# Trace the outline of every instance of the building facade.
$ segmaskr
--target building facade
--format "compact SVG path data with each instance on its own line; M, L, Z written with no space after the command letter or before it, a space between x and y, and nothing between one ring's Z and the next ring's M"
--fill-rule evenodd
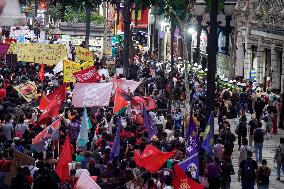
M256 73L256 84L266 89L277 89L283 91L284 75L284 64L283 66L284 55L283 51L284 45L284 10L283 8L284 2L279 0L238 0L235 13L237 34L236 47L236 59L234 65L235 76L240 76L246 79L251 79L253 74Z

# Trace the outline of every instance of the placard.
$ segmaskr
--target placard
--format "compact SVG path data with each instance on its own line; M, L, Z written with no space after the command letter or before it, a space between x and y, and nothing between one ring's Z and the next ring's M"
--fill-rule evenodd
M64 45L56 44L42 44L22 43L11 43L8 52L10 53L17 54L17 59L18 61L31 62L42 64L51 65L49 66L58 64L61 60L67 57L67 51L65 46Z

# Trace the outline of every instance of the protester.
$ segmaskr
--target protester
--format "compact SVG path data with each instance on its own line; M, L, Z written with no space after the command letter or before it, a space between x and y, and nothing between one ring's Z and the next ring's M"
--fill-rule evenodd
M242 161L247 159L247 153L248 151L253 152L252 148L249 146L248 147L248 142L246 138L242 141L242 146L240 148L239 163Z
M259 125L259 127L254 130L254 145L255 157L257 162L261 162L262 160L262 153L264 138L265 134L262 128L261 129L261 125Z
M277 180L280 180L280 176L281 168L282 166L282 171L284 175L284 138L280 138L280 145L276 148L274 157L274 161L277 165Z
M254 187L256 180L256 171L258 168L257 162L254 160L252 158L253 153L250 151L248 151L247 154L247 159L241 161L240 165L239 166L238 177L239 183L241 180L242 188L243 189L254 189Z
M249 138L249 146L252 147L254 136L253 134L255 129L259 127L257 126L261 123L256 119L256 117L253 113L251 116L251 121L250 119L248 126L250 127L248 128L249 134L248 132Z
M267 162L264 158L262 161L262 165L260 166L259 167L257 171L256 172L256 180L258 187L258 189L268 189L269 187L269 177L271 173L271 169L268 167L267 166Z
M220 160L218 158L214 158L214 162L213 163L209 163L206 169L208 171L206 171L207 173L206 174L208 178L209 188L210 189L218 189L220 188L220 184L219 180L221 172L220 166L219 163L220 165Z

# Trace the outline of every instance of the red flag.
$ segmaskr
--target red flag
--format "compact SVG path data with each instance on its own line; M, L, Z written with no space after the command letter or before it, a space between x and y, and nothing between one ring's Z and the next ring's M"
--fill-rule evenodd
M63 182L69 179L69 169L68 162L69 164L72 160L72 148L73 148L70 142L70 138L67 134L64 145L62 146L62 150L61 152L58 160L57 163L56 171L61 180L61 182Z
M203 189L204 187L200 184L196 182L187 176L186 174L177 163L174 167L175 177L173 181L172 180L172 185L173 185L175 189L192 189L190 188L199 189Z
M38 109L42 111L47 108L50 102L44 94L43 93L40 99L40 103Z
M128 105L128 103L122 95L122 93L125 93L122 89L118 88L116 90L114 102L114 106L113 113L116 114L120 114L125 113Z
M32 144L36 144L40 143L43 139L47 138L51 138L52 134L53 133L49 133L49 129L52 129L52 131L54 130L58 130L60 126L61 122L60 119L58 119L49 126L42 131L33 139L32 140Z
M56 88L53 92L49 93L46 97L48 100L49 101L51 102L52 100L56 100L60 106L64 101L65 103L66 97L66 85L64 84ZM47 106L43 106L42 106L40 110L43 110L47 108ZM46 103L44 104L46 105Z
M44 80L44 64L41 64L39 72L38 76L39 74L39 77L40 81L43 82Z
M163 152L161 151L157 148L151 145L147 145L142 154L141 154L137 151L135 151L134 156L135 163L140 167L142 167L149 171L149 172L154 173L159 170L164 163L175 153L174 151L170 152Z
M39 125L44 124L50 120L54 117L58 115L59 115L59 106L57 101L53 100L49 103L49 104L47 108L43 111L37 123L37 125Z
M133 98L132 96L131 103L131 107L134 109L142 110L145 106L148 111L156 108L156 105L154 100L150 97L146 97L134 96Z
M93 67L90 67L86 69L84 69L78 72L73 73L73 75L78 82L81 83L92 83L99 82L101 79L101 77L98 72L96 68L96 66L91 66Z

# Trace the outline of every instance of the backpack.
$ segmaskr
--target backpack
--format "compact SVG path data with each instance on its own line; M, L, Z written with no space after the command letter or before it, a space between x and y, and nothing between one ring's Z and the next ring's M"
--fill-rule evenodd
M254 142L257 143L263 143L264 133L262 129L258 128L259 129L255 129L254 134Z
M258 184L263 185L268 185L269 183L269 179L270 173L269 175L269 170L268 168L264 169L261 167L260 168L258 175Z
M243 161L245 161L244 167L241 170L241 176L242 180L246 180L250 181L255 179L255 171L253 167L252 166L251 160L252 162L252 160L247 159Z

